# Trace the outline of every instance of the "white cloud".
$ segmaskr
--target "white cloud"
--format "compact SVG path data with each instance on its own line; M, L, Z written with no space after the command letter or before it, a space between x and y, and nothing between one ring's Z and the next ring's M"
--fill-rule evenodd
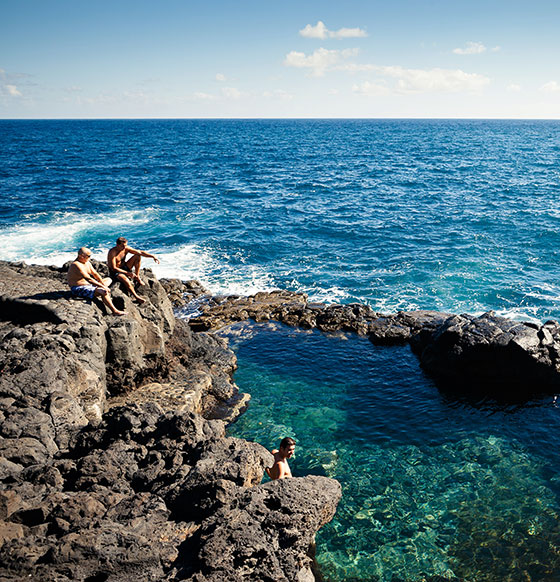
M274 98L279 99L283 101L287 101L292 100L294 96L290 93L282 89L278 89L273 91L264 91L262 94L263 97L268 98Z
M237 100L247 96L247 94L242 92L238 89L233 87L224 87L216 94L212 94L204 92L196 92L192 95L196 100L205 101L217 101L226 99L233 100Z
M388 87L380 84L372 83L367 81L360 84L356 84L352 86L352 91L360 95L369 96L380 96L389 94L391 92Z
M284 62L285 66L310 69L313 76L322 76L328 70L336 67L345 59L357 54L357 49L334 50L330 50L323 48L319 48L310 55L306 55L302 52L292 51L286 55Z
M352 91L357 94L368 96L378 96L392 94L465 92L477 92L490 82L489 78L476 74L466 73L460 70L452 70L435 68L430 70L408 69L398 66L376 67L377 76L395 80L392 84L381 78L379 82L366 81L360 84L353 84Z
M243 93L236 88L232 87L224 87L221 92L223 96L229 99L233 99L235 100L240 99L243 95Z
M308 24L298 33L303 37L308 38L324 39L331 38L339 39L348 38L360 38L367 37L367 33L363 29L357 28L342 28L335 31L328 30L322 21L318 21L315 26Z
M469 41L464 48L456 48L451 51L455 54L464 55L481 54L487 50L485 46L482 43Z
M31 90L37 85L31 81L31 75L23 73L7 73L4 69L0 69L0 97L5 98L27 98L31 88Z
M510 83L506 88L507 91L510 92L519 92L521 91L521 87L520 85L515 83Z
M8 94L13 97L21 97L22 95L15 85L7 84L5 87L7 91Z
M540 91L548 93L553 93L560 92L560 84L556 81L549 81L540 87Z
M352 73L372 71L376 71L380 67L372 64L347 63L346 63L336 68L338 69L347 71Z
M194 98L198 100L215 100L216 98L215 96L207 93L201 92L195 92L194 94Z
M467 91L478 91L490 82L490 78L474 73L467 73L458 69L455 70L436 68L428 70L416 69L408 69L398 66L379 67L380 74L396 79L396 91L402 93L458 92Z
M0 96L20 97L23 96L15 84L10 83L11 79L9 77L6 73L4 69L0 69Z
M329 36L332 38L342 39L345 38L363 38L367 37L367 33L362 29L355 27L357 28L342 28L336 31L329 31Z
M328 31L326 27L322 21L318 21L316 25L314 26L307 24L303 29L299 31L300 36L307 38L313 38L324 39L328 38Z
M490 83L490 79L483 75L475 73L468 73L459 69L449 69L435 68L427 70L421 69L408 69L401 66L383 66L350 62L346 60L358 54L358 49L332 50L321 48L308 55L302 52L293 51L287 54L284 61L285 66L309 69L312 76L322 76L328 71L335 70L353 73L364 72L371 72L382 78L394 79L393 83L389 83L382 79L374 82L368 81L353 85L352 90L356 93L372 95L387 94L388 92L397 93L472 92L477 92Z
M222 82L226 81L226 79L225 75L221 73L217 73L215 76L216 81Z

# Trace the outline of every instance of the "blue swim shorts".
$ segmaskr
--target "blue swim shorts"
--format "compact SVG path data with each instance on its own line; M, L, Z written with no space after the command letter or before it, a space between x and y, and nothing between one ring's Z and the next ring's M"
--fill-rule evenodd
M82 285L80 286L75 286L71 287L71 292L73 296L89 299L94 299L96 289L100 289L103 295L106 291L101 289L93 285Z

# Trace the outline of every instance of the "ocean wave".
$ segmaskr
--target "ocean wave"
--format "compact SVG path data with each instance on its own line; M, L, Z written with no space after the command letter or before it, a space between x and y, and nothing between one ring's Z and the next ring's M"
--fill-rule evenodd
M23 261L34 264L62 266L66 262L75 258L77 249L81 246L91 247L93 259L105 261L109 249L118 234L131 232L155 220L150 209L138 211L120 209L111 213L87 215L71 212L29 215L26 222L0 229L0 260ZM148 259L144 261L143 266L152 268L157 277L178 278L182 280L197 279L213 293L229 295L235 294L248 295L273 289L272 276L259 266L251 265L234 266L228 263L228 257L222 257L195 244L188 244L172 249L158 249L148 248L139 241L138 246L157 255L162 263L156 264Z
M51 264L59 266L75 256L78 247L87 246L92 249L94 258L104 260L109 243L112 243L116 232L120 232L124 226L129 229L131 225L138 226L148 222L147 211L133 211L121 209L111 213L86 215L73 212L56 212L49 216L44 214L27 216L28 222L18 224L0 230L0 260L23 261L36 264Z
M183 280L196 279L206 287L214 294L233 295L249 295L262 291L269 291L275 288L271 275L262 268L254 265L244 265L238 266L229 264L226 260L222 260L214 253L195 244L186 244L175 250L169 251L154 252L160 260L160 264L146 265L152 268L158 278L175 278Z
M348 290L340 287L334 286L327 288L322 288L315 286L311 287L307 287L303 285L296 285L296 292L305 293L308 297L309 301L329 304L336 303L345 303L351 300L351 295Z
M522 322L531 322L536 324L540 326L543 322L542 318L537 317L536 313L536 309L530 309L511 308L507 309L500 309L495 311L496 315L505 318L515 321ZM478 313L474 315L480 315L483 313Z

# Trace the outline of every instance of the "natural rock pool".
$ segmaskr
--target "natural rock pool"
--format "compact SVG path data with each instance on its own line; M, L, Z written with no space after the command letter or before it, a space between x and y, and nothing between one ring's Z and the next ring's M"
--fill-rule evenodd
M256 324L242 323L223 331L238 356L239 368L234 378L240 390L253 395L249 409L230 429L230 434L259 442L271 450L283 436L293 436L298 444L291 464L294 475L319 474L335 478L343 485L343 497L334 520L317 535L317 558L327 581L419 581L425 576L461 577L471 581L551 581L560 579L560 409L552 397L514 405L443 394L424 373L408 347L378 347L355 335L329 335L291 328L276 323Z

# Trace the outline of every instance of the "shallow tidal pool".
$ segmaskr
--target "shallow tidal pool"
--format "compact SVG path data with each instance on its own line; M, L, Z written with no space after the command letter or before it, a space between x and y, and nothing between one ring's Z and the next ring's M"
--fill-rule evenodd
M294 476L317 474L338 479L344 491L334 520L317 534L317 558L327 582L388 581L420 581L426 576L460 577L473 582L560 581L560 409L552 398L512 405L441 393L422 369L408 347L378 347L353 334L330 335L291 328L275 323L241 323L222 332L238 356L239 367L234 378L241 391L252 394L249 410L228 430L231 435L256 441L272 450L285 435L297 439L296 455L290 462Z

